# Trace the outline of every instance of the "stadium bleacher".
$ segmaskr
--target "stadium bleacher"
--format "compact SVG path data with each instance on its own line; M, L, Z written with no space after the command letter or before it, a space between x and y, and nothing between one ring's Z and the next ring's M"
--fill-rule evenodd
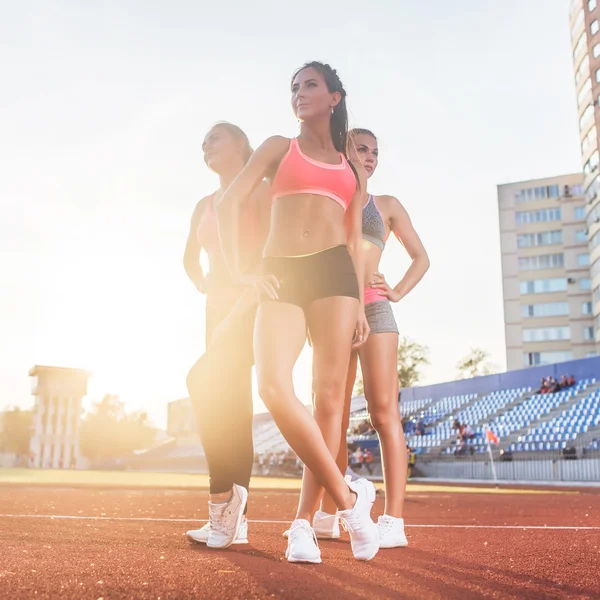
M474 437L464 441L469 454L487 452L486 431L488 427L501 439L505 441L504 448L513 452L521 452L563 449L579 435L600 425L600 390L596 388L583 397L577 400L596 379L583 379L572 387L553 394L535 394L528 396L532 388L520 388L496 391L480 398L471 395L444 398L418 415L413 415L413 419L423 418L426 424L435 424L425 435L407 435L407 443L418 454L454 454L458 448L447 444L457 437L457 431L453 427L454 418L474 428ZM576 403L556 416L551 415L562 405L576 399ZM520 434L523 430L527 430L514 443L511 436ZM591 450L597 446L592 442Z
M551 394L531 394L531 388L523 387L499 390L484 395L470 394L447 396L436 401L431 398L412 400L400 404L401 414L415 423L420 420L427 426L425 435L406 434L407 444L418 454L438 455L456 453L458 448L456 444L457 430L452 428L454 420L470 425L474 431L474 436L464 442L468 454L477 454L487 452L486 429L490 428L500 439L500 448L514 453L552 450L559 451L571 444L579 435L591 433L584 439L589 451L600 450L600 390L594 378L581 380L573 387ZM255 452L259 453L284 451L290 448L271 419L255 424L254 431ZM363 396L352 399L351 425L369 418ZM350 435L348 439L354 442L369 442L374 436L362 436ZM598 435L594 436L594 428L598 428Z
M561 412L561 414L528 430L526 434L520 437L517 443L510 444L509 449L513 451L556 450L566 448L568 444L576 439L578 435L585 433L591 428L600 425L600 390L596 389L568 409Z

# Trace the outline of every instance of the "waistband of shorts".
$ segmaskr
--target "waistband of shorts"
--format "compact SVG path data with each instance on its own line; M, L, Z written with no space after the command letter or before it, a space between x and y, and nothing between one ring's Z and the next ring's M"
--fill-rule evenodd
M274 261L284 261L288 262L299 261L307 262L313 259L321 259L329 257L327 256L344 255L350 256L346 244L341 244L339 245L333 246L316 252L302 255L284 256L267 256L262 259L263 263Z

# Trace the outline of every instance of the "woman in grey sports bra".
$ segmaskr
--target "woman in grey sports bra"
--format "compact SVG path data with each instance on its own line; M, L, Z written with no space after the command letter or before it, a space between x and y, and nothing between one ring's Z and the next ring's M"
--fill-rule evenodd
M366 316L371 330L367 342L351 357L346 390L346 420L343 426L343 438L337 461L342 472L346 471L347 463L346 432L348 425L350 401L356 376L357 358L360 358L366 397L371 422L379 437L384 468L385 494L385 514L379 518L380 547L385 548L407 546L407 541L404 533L403 508L407 477L408 458L398 405L397 349L398 345L398 330L391 306L391 302L398 302L414 288L429 268L428 255L406 211L398 199L392 196L370 196L363 210L363 239L365 244L367 281L364 282ZM411 257L412 263L397 285L391 287L379 271L379 265L389 233L394 234ZM349 132L349 153L351 158L361 161L369 177L375 172L378 162L378 144L374 133L364 129L355 129ZM335 507L326 496L315 519L326 519L327 514L335 513Z

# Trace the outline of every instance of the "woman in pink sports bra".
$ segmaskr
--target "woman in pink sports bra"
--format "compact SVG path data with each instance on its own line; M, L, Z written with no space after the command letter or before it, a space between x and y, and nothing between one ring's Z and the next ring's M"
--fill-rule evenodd
M363 240L366 256L365 307L370 333L368 340L359 350L351 355L347 381L345 418L342 426L343 436L338 455L338 462L341 472L345 473L348 465L348 454L345 436L348 427L351 398L356 376L358 358L360 358L367 404L371 422L380 440L385 486L385 514L378 519L381 548L403 547L408 545L404 530L403 509L408 469L408 457L398 404L398 387L397 366L398 330L390 303L400 301L417 285L429 268L429 258L406 210L397 198L388 195L370 196L363 210ZM406 250L413 262L395 287L390 287L378 269L389 233L394 234ZM349 134L349 154L352 159L361 162L370 178L377 168L379 154L377 137L368 129L354 129ZM335 505L330 497L325 496L320 510L315 515L313 525L318 536L324 538L339 538L339 525L335 516Z
M271 184L273 198L270 233L263 253L263 276L240 278L261 297L255 325L254 346L259 393L287 441L305 465L301 495L296 517L291 527L286 556L289 562L321 563L320 551L310 522L325 487L334 500L340 519L351 535L353 556L361 560L372 560L379 548L378 529L369 516L376 490L365 478L347 485L334 460L340 445L346 375L352 346L358 347L367 340L368 331L362 298L364 262L361 238L361 215L366 196L366 174L359 164L359 173L346 159L347 125L346 93L336 72L328 65L312 61L294 73L291 84L292 108L300 124L300 134L294 139L275 136L264 142L226 192L221 203L239 207L265 177ZM313 416L294 394L292 371L307 338L307 328L310 333L313 350ZM223 245L228 264L236 271L236 250L231 237Z
M194 210L184 256L184 266L188 276L200 292L206 294L206 351L189 372L187 385L196 416L210 477L209 523L200 529L188 531L187 536L190 541L214 547L224 547L229 544L220 531L220 516L236 488L248 489L254 459L252 435L253 410L252 393L252 369L253 361L252 340L255 310L257 305L255 294L233 281L224 260L219 237L219 226L226 231L231 228L231 214L222 213L217 217L217 210L224 191L250 158L252 151L247 137L241 129L229 123L219 123L208 132L202 146L206 165L219 176L220 189L200 201ZM268 185L260 185L244 207L242 219L244 226L240 240L244 255L243 270L258 266L269 224L270 196ZM244 498L239 535L230 543L247 543L247 524L244 516L246 502ZM209 259L210 273L205 277L199 262L201 248L205 250Z

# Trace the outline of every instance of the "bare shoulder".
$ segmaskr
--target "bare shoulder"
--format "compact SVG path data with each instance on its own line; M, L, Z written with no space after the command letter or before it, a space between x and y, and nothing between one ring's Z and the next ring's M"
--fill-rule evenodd
M192 221L198 221L202 216L207 207L211 197L214 195L210 194L205 196L198 201L196 205L192 214Z
M374 197L377 207L382 214L388 219L397 219L407 214L405 208L397 197L389 195L381 195Z
M256 152L268 156L273 159L282 158L288 150L290 145L291 139L283 136L276 135L268 138L260 145Z

